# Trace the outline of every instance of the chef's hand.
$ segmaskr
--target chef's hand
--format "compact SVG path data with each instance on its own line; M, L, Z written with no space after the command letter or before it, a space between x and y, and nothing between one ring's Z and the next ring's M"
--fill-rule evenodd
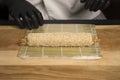
M79 0L82 2L80 3L85 3L85 8L90 10L91 11L95 11L102 10L106 9L109 5L110 4L110 0Z
M43 18L41 12L38 11L33 5L28 2L24 0L4 0L4 3L8 6L10 14L15 20L15 22L16 20L20 28L26 28L30 29L37 28L40 26L38 25L43 25Z

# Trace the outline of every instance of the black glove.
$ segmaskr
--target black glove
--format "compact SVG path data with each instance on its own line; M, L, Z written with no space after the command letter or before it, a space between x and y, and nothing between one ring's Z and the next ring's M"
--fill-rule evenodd
M4 0L3 3L7 6L8 6L10 14L15 20L19 24L20 28L29 28L30 29L37 28L40 26L38 25L43 25L43 19L42 15L33 5L28 2L24 0Z
M79 0L83 3L85 3L85 8L90 10L91 11L104 10L105 9L109 6L110 2L110 0Z

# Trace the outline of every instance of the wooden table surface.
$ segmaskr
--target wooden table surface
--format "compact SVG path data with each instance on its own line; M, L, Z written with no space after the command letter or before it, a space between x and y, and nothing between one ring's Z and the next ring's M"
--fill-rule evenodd
M17 43L20 38L24 37L26 30L19 30L12 26L1 26L0 29L0 72L0 80L43 80L62 80L60 79L67 80L120 80L120 25L108 25L104 26L103 25L99 26L96 26L97 33L100 40L101 49L102 49L103 58L99 60L72 60L48 59L22 59L18 57L17 56L18 51L20 47L19 47Z

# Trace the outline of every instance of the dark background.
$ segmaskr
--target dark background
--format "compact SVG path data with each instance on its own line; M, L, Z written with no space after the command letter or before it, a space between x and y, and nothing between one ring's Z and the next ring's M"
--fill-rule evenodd
M8 8L2 5L0 5L0 20L7 20L8 18Z
M120 0L113 0L109 1L111 2L110 6L106 9L103 11L104 15L109 19L119 19L120 21Z
M103 11L104 15L108 18L106 19L111 19L109 20L114 19L118 20L119 19L120 21L120 0L111 0L111 3L109 7ZM0 20L8 20L8 8L2 5L0 5Z

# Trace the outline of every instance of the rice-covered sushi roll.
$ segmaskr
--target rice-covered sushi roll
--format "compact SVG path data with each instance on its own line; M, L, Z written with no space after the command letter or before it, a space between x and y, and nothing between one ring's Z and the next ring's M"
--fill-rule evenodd
M28 40L27 44L30 46L45 46L49 47L47 46L54 47L63 47L61 46L66 47L71 47L86 46L90 46L94 43L92 37L91 33L83 33L85 32L81 33L77 33L65 32L58 32L56 33L29 33L27 37L27 42Z

